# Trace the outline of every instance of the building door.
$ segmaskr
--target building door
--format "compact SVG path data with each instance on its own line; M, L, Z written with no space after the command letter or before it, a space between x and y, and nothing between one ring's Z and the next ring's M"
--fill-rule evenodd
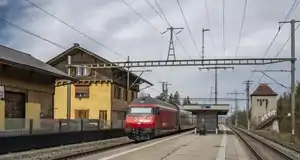
M12 92L7 92L9 91L5 92L5 119L6 117L5 124L5 128L8 129L23 129L25 126L25 95L24 93Z
M89 117L89 110L75 110L75 119L88 119Z
M107 111L105 110L100 110L99 113L99 119L102 120L107 121Z

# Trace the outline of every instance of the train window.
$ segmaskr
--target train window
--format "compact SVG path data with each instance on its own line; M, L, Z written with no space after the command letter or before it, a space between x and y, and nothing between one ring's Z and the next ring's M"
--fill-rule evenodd
M129 114L152 114L152 108L150 107L131 107L129 111Z

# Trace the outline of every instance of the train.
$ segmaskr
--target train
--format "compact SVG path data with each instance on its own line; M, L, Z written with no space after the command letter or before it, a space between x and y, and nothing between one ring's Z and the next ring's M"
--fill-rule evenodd
M145 141L150 140L157 137L182 131L195 128L196 119L191 112L182 109L182 106L177 104L168 102L154 98L149 96L139 97L135 99L129 104L128 109L125 120L125 132L128 138L137 141Z

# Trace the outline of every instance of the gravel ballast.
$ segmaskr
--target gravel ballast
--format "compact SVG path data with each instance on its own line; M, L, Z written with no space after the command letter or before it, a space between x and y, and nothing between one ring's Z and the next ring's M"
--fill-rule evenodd
M132 142L132 140L131 140L126 137L120 137L122 138L117 138L105 140L76 144L68 145L57 147L42 149L29 151L12 153L10 154L0 155L0 160L48 160L60 158L64 156L87 152L88 151L104 149L108 147L118 146L119 145Z

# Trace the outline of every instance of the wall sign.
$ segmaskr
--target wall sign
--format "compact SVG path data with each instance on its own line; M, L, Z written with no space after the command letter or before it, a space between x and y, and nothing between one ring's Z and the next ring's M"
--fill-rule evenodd
M3 99L4 99L4 95L5 91L4 90L4 86L0 86L0 100Z

